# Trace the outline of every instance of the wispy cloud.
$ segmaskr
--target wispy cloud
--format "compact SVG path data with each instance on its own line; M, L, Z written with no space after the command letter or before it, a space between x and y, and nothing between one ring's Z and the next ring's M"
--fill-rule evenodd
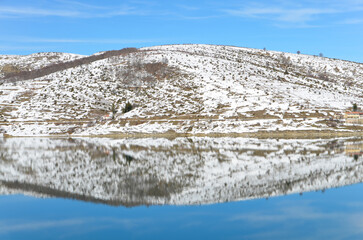
M55 4L50 4L47 6L38 7L34 5L24 6L4 6L0 5L0 18L19 18L42 17L52 17L75 18L83 18L87 19L96 18L110 18L120 16L150 16L161 17L165 16L172 17L184 20L195 20L213 18L216 16L206 16L206 14L202 14L203 9L195 5L186 5L180 4L162 5L152 1L124 1L122 4L110 5L106 3L101 5L97 5L71 0L57 0ZM193 16L187 16L192 12L193 12Z
M246 3L246 7L221 10L229 15L246 18L268 20L275 25L284 26L292 26L296 27L307 26L311 27L316 20L321 20L327 17L336 16L343 14L363 11L363 1L346 0L351 4L342 4L343 1L339 2L333 0L321 5L314 4L304 5L287 3L283 1L279 1L279 4L274 5L268 4L264 4Z
M155 43L162 42L165 40L157 39L77 39L55 38L40 38L18 37L11 37L13 38L8 38L7 41L15 42L28 43L80 43L101 44L127 44L146 43Z
M363 18L354 18L350 19L346 19L338 23L343 24L353 25L358 24L363 24Z
M195 11L200 10L200 8L195 6L187 5L180 4L176 5L178 8L183 9L189 11Z
M244 1L242 5L233 5L232 1L224 1L223 7L214 3L210 3L202 5L197 3L191 4L184 4L180 3L172 4L162 4L156 1L149 1L135 0L123 1L119 4L110 5L110 3L98 4L93 4L85 1L67 0L55 0L52 4L44 5L38 5L29 3L28 6L0 5L0 18L19 18L42 17L84 18L109 18L121 16L137 16L172 17L183 20L200 20L213 18L230 17L232 16L253 19L261 19L278 26L310 27L323 24L319 20L326 20L330 17L340 16L333 20L345 24L361 24L361 18L344 20L344 14L363 12L363 1L359 0L323 0L319 1L307 0L300 1L296 0L287 1L283 0L259 1Z
M78 11L59 10L45 9L29 7L25 7L21 8L15 7L0 6L0 17L19 17L21 16L25 17L32 16L47 16L68 17L78 17L82 15L82 13Z
M290 223L303 222L316 223L317 230L301 239L326 239L339 239L348 238L346 239L361 237L363 232L362 216L362 212L336 210L336 211L329 210L327 211L323 211L319 208L314 207L304 203L299 206L282 206L276 209L273 207L271 211L237 214L226 220L229 222L244 222L251 225L260 227L270 226L271 223L278 224L282 227L277 231L261 231L262 235L259 233L246 236L249 239L258 239L285 238L289 235L284 234L286 233L295 232L300 231L293 225L288 224ZM289 238L294 238L290 236Z
M3 52L14 51L46 51L49 47L49 45L47 49L45 46L20 46L8 45L4 45L0 44L0 54L5 53Z
M7 6L0 6L0 18L15 18L38 17L51 17L49 16L57 17L80 18L103 18L119 16L132 15L144 15L148 14L148 11L131 6L126 5L118 6L102 6L86 4L78 2L70 1L59 1L63 3L56 8L53 6L48 8L30 7L25 6L21 7Z
M60 228L80 226L87 226L97 224L98 227L104 227L108 228L117 227L122 227L127 229L131 229L150 222L150 220L145 218L138 219L116 218L102 217L104 218L87 218L75 219L55 220L33 221L26 221L20 220L16 221L0 221L0 234L4 234L14 232L31 231L35 231L44 230L52 228Z
M173 16L179 19L186 20L205 20L209 19L218 18L222 16L216 15L208 15L204 16L200 15L201 16L196 15L192 16L177 14L175 14L177 13L173 14Z
M247 221L260 222L283 221L288 221L294 219L312 220L313 219L317 220L322 219L327 219L338 218L342 216L340 213L324 213L318 212L314 209L310 207L304 206L298 207L286 207L282 208L280 212L268 214L264 213L259 214L253 213L255 214L249 214L235 215L228 220L233 221L245 220Z
M86 223L87 221L83 219L71 219L69 220L48 221L28 222L18 223L0 222L0 233L18 232L21 231L31 231L45 229L57 227L64 227L68 226L81 225Z
M81 2L68 0L58 0L56 1L62 4L66 4L69 7L77 7L93 9L107 9L107 7L103 5L93 5Z
M231 15L243 17L248 18L261 18L271 20L277 22L283 23L300 24L305 24L315 19L315 18L324 14L330 14L337 13L337 10L333 9L324 9L304 8L296 9L274 8L275 7L270 8L248 8L236 10L225 10L225 12Z
M29 39L28 42L32 42L61 43L86 43L105 44L123 44L142 43L147 43L160 42L160 40L150 39Z
M19 52L22 54L27 54L37 52L56 52L60 51L73 52L75 51L70 50L65 50L72 46L75 47L87 45L88 46L92 45L98 47L95 49L118 49L124 47L128 47L133 46L137 47L151 45L155 45L163 43L170 41L171 40L159 39L118 39L114 38L106 39L95 39L91 38L87 39L57 38L38 38L26 37L22 36L20 37L9 37L5 39L0 39L0 54L18 54ZM91 52L86 52L82 52L82 54L91 54Z

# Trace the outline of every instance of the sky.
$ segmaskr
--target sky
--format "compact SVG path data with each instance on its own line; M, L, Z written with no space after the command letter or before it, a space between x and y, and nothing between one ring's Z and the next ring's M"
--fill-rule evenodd
M37 52L68 52L88 55L99 51L120 49L126 47L139 47L169 44L183 44L187 43L229 45L280 51L316 55L322 53L328 57L343 59L363 63L363 0L242 0L207 1L179 0L174 1L160 0L126 0L122 1L110 0L97 1L93 0L0 0L0 54L29 54Z
M66 199L50 198L35 198L19 195L0 196L0 238L7 240L19 240L66 239L70 240L115 239L237 239L326 239L335 240L342 239L359 240L363 238L363 205L362 201L363 187L362 183L335 189L328 189L324 192L314 192L269 198L217 204L196 206L143 206L130 208L109 206Z

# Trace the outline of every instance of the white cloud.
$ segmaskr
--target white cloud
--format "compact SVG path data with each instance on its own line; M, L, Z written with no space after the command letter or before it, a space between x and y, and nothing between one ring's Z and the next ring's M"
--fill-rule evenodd
M156 43L164 41L160 39L76 39L54 38L39 38L17 37L11 37L13 38L8 38L7 41L15 42L28 43L78 43L109 44L124 44L143 43Z
M86 220L80 219L71 219L69 220L48 221L28 222L18 223L0 222L0 233L18 232L21 231L31 231L45 229L57 227L63 227L68 226L81 225L86 223Z
M244 17L260 18L264 18L273 20L281 22L298 23L304 23L312 20L316 16L324 14L331 14L339 12L333 9L322 9L306 8L296 9L274 8L245 8L247 9L235 10L226 10L224 11L232 15Z
M355 24L363 24L363 18L355 18L351 19L346 19L340 22L342 24L354 25Z
M293 26L297 27L302 26L311 26L313 22L317 22L317 20L324 20L325 17L330 16L334 16L340 18L345 14L363 11L363 1L356 0L336 1L333 0L328 2L317 4L312 3L298 4L300 3L293 4L290 2L281 1L277 4L272 5L249 3L245 3L246 7L222 10L229 15L247 18L265 19L271 21L273 24L281 26Z
M198 7L193 6L189 5L177 4L176 6L181 9L183 9L189 11L196 11L201 9Z
M52 8L23 7L4 6L0 6L0 18L15 18L38 17L51 17L49 16L57 17L80 18L103 18L119 16L132 15L145 15L150 13L148 11L139 9L125 5L121 6L116 6L108 7L92 5L75 2L65 1L61 1L67 4L61 6L56 9Z
M107 9L107 7L106 6L94 5L89 4L81 2L68 0L57 0L57 2L59 2L63 4L65 4L70 7L77 7L93 9Z
M30 221L26 221L20 220L16 221L0 221L0 234L15 232L28 231L36 231L48 229L53 228L59 228L79 226L83 225L84 226L92 224L92 227L95 223L99 227L122 227L128 229L135 228L146 223L150 223L150 220L145 218L138 219L116 218L103 217L101 218L89 218L58 220Z
M319 212L315 209L309 206L287 206L281 208L279 212L267 214L265 213L259 213L235 215L228 220L233 221L237 221L242 220L258 222L284 221L295 220L293 219L308 220L333 219L338 219L346 215L338 212L328 213Z
M0 54L1 52L12 51L43 51L47 50L47 48L43 46L22 46L4 45L0 45Z
M5 17L17 17L21 16L25 17L30 16L47 16L68 17L78 17L82 15L82 13L77 11L57 10L46 9L27 7L20 8L18 7L12 7L0 6L0 16Z

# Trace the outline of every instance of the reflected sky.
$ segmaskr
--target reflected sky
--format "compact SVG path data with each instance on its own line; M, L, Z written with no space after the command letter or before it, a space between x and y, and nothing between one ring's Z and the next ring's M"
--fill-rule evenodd
M73 200L54 198L41 199L19 195L5 196L0 196L0 239L125 239L363 239L363 183L354 185L322 191L269 198L198 206L143 206L130 208L122 207L116 207Z

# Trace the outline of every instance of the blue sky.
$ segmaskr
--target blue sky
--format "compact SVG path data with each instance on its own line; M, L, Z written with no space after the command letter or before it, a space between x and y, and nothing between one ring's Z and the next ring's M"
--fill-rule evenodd
M0 0L0 54L27 54L36 52L55 51L88 54L105 50L120 49L126 47L137 47L167 44L197 43L231 45L255 48L266 48L272 50L291 52L299 50L303 53L316 55L322 53L328 57L339 58L363 63L363 0L290 0L273 0L243 1L230 0L218 1L202 1L181 0L177 1L155 0L129 0L125 1L107 0L102 1L90 0L31 0Z

